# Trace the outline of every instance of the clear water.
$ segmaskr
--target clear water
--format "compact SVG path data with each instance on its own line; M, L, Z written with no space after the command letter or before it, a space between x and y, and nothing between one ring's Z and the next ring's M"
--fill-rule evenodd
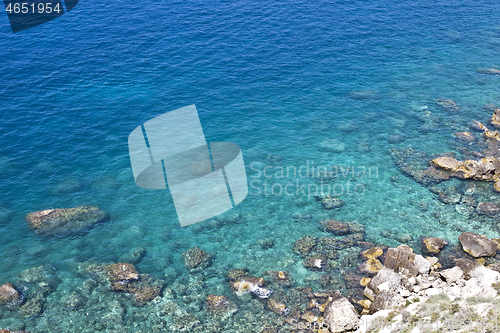
M391 1L287 1L271 2L253 1L100 2L88 0L57 20L17 34L11 33L5 11L0 16L0 78L0 177L0 236L0 284L15 280L22 270L51 263L62 281L46 302L42 316L26 319L4 311L0 316L0 327L20 328L36 332L67 332L122 329L128 332L170 331L168 322L161 328L152 329L154 306L135 307L129 302L116 303L116 296L104 291L99 312L95 303L76 311L60 311L60 298L79 287L89 277L79 273L78 264L90 261L102 263L119 262L123 255L140 246L149 252L137 266L139 272L165 279L171 289L195 279L184 267L180 254L195 245L216 256L205 279L204 292L231 295L226 278L227 269L246 266L256 277L268 270L288 270L299 284L306 285L321 275L303 269L301 258L291 250L296 240L305 235L326 236L317 226L324 217L357 222L365 226L367 241L395 246L400 242L382 235L387 230L411 234L415 242L422 236L444 237L455 243L460 231L474 231L498 238L494 223L458 214L453 205L444 205L426 187L403 175L391 159L390 148L409 147L432 154L456 151L453 132L469 130L469 120L487 121L492 112L482 108L487 103L500 104L500 76L479 75L475 69L500 67L499 3L492 1L407 1L398 4ZM196 103L207 140L234 142L241 146L249 178L262 191L265 177L257 175L266 167L274 174L280 167L337 166L378 170L372 177L339 176L334 183L347 190L348 180L362 195L341 195L346 204L339 210L325 210L313 196L258 193L254 187L245 201L219 218L180 229L169 192L145 190L134 185L126 141L132 129L161 113ZM110 213L110 220L79 236L54 238L39 237L29 230L23 216L33 211L82 205L95 204ZM244 325L235 320L220 325L229 332L259 331L255 324L277 319L269 310L266 316L244 314L245 302L237 300ZM274 177L267 179L276 192L288 183L315 184L313 177ZM123 321L117 327L98 324L99 318L121 307ZM453 114L436 106L436 98L452 98L460 104L461 111ZM190 312L204 318L203 298L179 303ZM335 139L345 144L343 153L323 149L320 143ZM257 241L271 237L274 247L264 250ZM433 114L432 126L425 122L424 106ZM448 224L439 223L435 212L447 217ZM484 192L489 201L499 200L492 192ZM367 99L352 98L361 91Z

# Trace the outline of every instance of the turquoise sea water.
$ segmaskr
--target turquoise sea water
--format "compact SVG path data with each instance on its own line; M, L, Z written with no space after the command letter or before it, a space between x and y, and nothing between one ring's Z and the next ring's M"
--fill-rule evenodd
M492 112L483 105L500 103L500 76L480 75L475 69L500 67L500 5L493 1L440 2L408 1L403 3L356 1L274 2L246 1L102 2L82 1L69 13L47 24L13 35L5 11L0 14L0 78L0 236L0 284L15 280L23 269L52 264L61 282L45 302L43 314L28 319L0 308L0 327L20 328L35 332L83 332L87 330L173 331L167 319L162 328L152 328L151 307L138 308L103 291L101 311L89 304L77 311L61 311L60 298L79 288L88 277L78 271L78 264L90 261L101 263L117 262L137 246L147 248L147 255L136 266L139 271L165 280L170 289L192 284L194 276L185 269L180 255L195 245L216 256L204 279L203 293L216 293L234 297L225 278L227 269L245 267L258 277L268 270L288 270L300 285L314 283L322 274L305 270L300 257L292 251L293 245L302 235L326 236L317 223L327 217L364 224L367 241L397 246L402 238L418 243L419 236L444 237L454 243L461 231L473 231L499 238L494 222L458 212L454 205L444 205L428 188L403 175L393 162L389 149L408 147L431 154L457 151L453 132L469 130L469 120L487 121ZM135 185L128 156L127 137L136 126L158 115L189 104L196 104L207 141L231 141L241 146L251 191L244 203L216 218L181 229L168 191L143 190ZM80 235L54 238L40 237L29 230L23 216L30 212L52 208L67 208L86 204L99 206L110 214L109 220ZM352 172L339 175L332 183L349 192L340 196L346 205L337 210L325 210L312 194L287 195L278 192L288 184L318 184L312 175L284 177L276 174L281 168L305 167L312 172L312 167L336 165ZM239 312L247 326L236 326L237 319L221 325L223 331L259 332L261 323L278 317L269 311L264 319ZM177 302L189 312L205 319L204 297ZM450 97L462 106L456 114L438 107L433 100ZM116 322L103 324L98 321L112 309L122 309ZM488 201L499 201L489 185L478 184ZM258 244L260 239L273 239L274 246L265 250ZM371 176L356 177L363 168L375 170ZM261 174L266 166L272 177ZM264 180L271 184L264 194ZM332 151L323 143L336 144ZM451 181L459 188L465 182ZM235 299L244 310L245 302ZM358 194L351 194L357 184Z

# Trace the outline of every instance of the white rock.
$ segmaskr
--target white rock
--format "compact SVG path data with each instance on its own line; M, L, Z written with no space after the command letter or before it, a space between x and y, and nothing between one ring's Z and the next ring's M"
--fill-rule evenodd
M479 266L470 272L469 271L469 276L473 277L471 278L476 278L478 282L479 283L484 287L489 286L493 283L498 282L500 279L500 273L487 268L483 266Z
M410 291L406 290L407 289L403 289L400 291L400 295L403 297L409 297L411 295Z
M451 283L463 278L463 271L457 266L455 266L455 267L441 271L440 274L446 281L447 283Z
M425 291L427 296L432 296L442 293L442 290L441 290L437 288L430 288Z
M377 287L381 293L382 290L383 291L389 291L390 287L389 285L389 281L385 281L387 282L384 282L377 286Z
M414 264L418 267L420 275L421 274L425 274L429 272L431 268L431 263L421 255L417 254L414 259Z
M348 331L358 329L359 325L359 316L353 305L349 301L346 297L342 297L329 303L326 307L324 313L324 320L328 324L330 328L330 332L334 333Z

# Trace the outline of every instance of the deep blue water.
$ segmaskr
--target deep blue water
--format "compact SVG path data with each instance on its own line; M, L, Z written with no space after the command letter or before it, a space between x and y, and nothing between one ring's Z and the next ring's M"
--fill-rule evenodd
M125 253L138 246L147 247L148 253L137 269L161 278L166 270L176 269L178 280L188 275L180 258L183 251L196 245L217 255L216 268L248 267L257 274L270 269L289 269L299 282L310 278L291 249L297 239L307 234L322 235L317 222L325 217L357 221L366 226L367 240L397 246L397 242L380 234L388 229L411 234L414 239L431 234L455 241L459 231L453 224L497 237L496 231L444 205L427 188L402 175L391 159L389 148L412 147L430 154L453 151L453 132L467 130L470 119L486 122L492 113L482 108L486 103L500 104L500 76L479 75L475 69L500 67L500 5L494 1L376 1L209 1L102 2L82 0L71 12L49 23L13 34L3 7L0 16L0 162L0 216L0 284L13 280L24 269L49 263L55 265L63 281L54 295L72 290L79 282L74 266L83 261L116 262ZM363 184L363 195L342 195L346 205L337 211L325 211L314 198L280 195L251 195L227 216L239 215L242 221L214 227L207 221L181 229L168 191L149 191L135 186L128 156L127 138L130 132L142 123L165 112L196 103L207 140L234 142L241 147L250 181L258 178L253 168L306 165L308 161L325 166L376 167L378 176L350 181ZM52 208L66 208L85 204L97 205L110 213L111 219L84 234L67 238L41 238L29 230L23 218L29 212ZM461 111L457 115L438 108L433 100L448 97L460 103ZM26 328L45 327L46 319L59 303L47 303L46 313L28 322ZM320 142L334 139L344 143L344 152L322 150ZM273 259L255 243L262 238L274 239ZM451 224L437 224L433 211L449 211ZM219 275L206 282L209 289L228 288ZM16 324L23 320L0 317L0 327ZM353 98L353 92L362 91L368 99ZM285 184L293 179L274 179L272 183ZM415 202L428 204L430 210L421 210ZM55 326L50 332L65 331L63 326ZM307 215L311 218L297 222L298 215ZM432 118L431 127L426 127L425 117ZM423 115L426 106L433 116ZM281 156L275 163L268 156Z

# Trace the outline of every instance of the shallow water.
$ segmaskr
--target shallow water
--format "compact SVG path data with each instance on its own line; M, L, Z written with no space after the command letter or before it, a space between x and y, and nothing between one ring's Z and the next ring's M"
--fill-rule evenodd
M147 248L147 255L136 266L139 271L165 280L169 288L180 288L196 278L185 269L180 254L197 245L217 258L205 274L203 292L231 295L226 279L226 270L246 266L256 277L268 270L288 270L299 285L314 284L321 274L303 269L301 258L291 250L302 235L326 236L317 223L326 218L357 222L366 228L366 241L394 246L402 243L384 231L390 230L417 245L420 236L444 237L454 243L461 231L474 231L498 238L493 220L459 214L453 205L444 205L427 187L402 174L393 161L389 149L407 147L430 154L457 151L453 132L469 130L470 119L486 123L492 112L483 108L484 104L500 104L498 92L500 77L480 74L475 69L500 67L500 29L495 22L500 13L500 5L491 1L427 3L415 0L401 4L385 1L372 4L364 2L206 2L197 1L145 4L128 1L100 3L91 0L80 4L68 14L47 24L13 35L5 13L0 20L1 97L0 195L0 284L15 280L22 270L51 263L62 281L46 301L44 314L29 320L5 311L0 316L0 326L36 331L67 332L73 324L84 329L154 331L143 318L153 312L152 307L136 307L113 294L103 292L101 309L60 312L60 298L77 289L89 277L78 272L78 264L90 261L102 263L117 262L137 246ZM160 114L195 102L207 140L234 142L242 148L251 192L244 202L216 219L180 228L169 191L145 190L135 186L128 157L127 136L136 126ZM85 205L96 205L110 213L110 219L81 234L60 238L40 237L29 230L23 216L32 211ZM312 192L289 195L279 192L288 184L319 184L312 176L312 168L337 166L341 173L331 184L342 190L343 208L325 211ZM254 323L277 320L273 313L253 309L248 301L236 299L241 311L223 330L243 332L255 330ZM188 311L204 318L203 297L180 302ZM434 99L451 97L462 109L455 114L438 107ZM113 310L123 318L119 326L99 323L99 318ZM311 170L311 174L286 177L277 174L279 167ZM488 201L499 201L489 185L480 184ZM258 241L271 238L275 246L263 250ZM358 177L363 168L373 170L373 175ZM268 179L261 173L267 165L272 174ZM324 142L337 144L333 150L325 149ZM464 182L449 180L460 188ZM155 331L169 330L169 323ZM264 194L264 180L270 186Z

